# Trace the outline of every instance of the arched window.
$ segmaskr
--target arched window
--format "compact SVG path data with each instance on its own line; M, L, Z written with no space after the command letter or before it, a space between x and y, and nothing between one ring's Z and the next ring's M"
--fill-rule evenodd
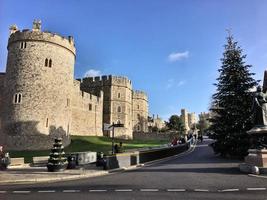
M117 111L118 112L120 113L121 112L121 108L122 107L118 106Z
M45 62L45 67L49 66L48 65L48 59L46 57Z
M50 69L52 66L52 61L53 60L49 59L49 65Z

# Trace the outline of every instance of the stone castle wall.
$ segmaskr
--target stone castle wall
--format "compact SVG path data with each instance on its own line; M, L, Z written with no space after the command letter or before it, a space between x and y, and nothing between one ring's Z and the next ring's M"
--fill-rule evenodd
M100 92L99 96L94 95L80 90L80 82L78 81L74 81L73 94L72 98L72 102L70 102L70 105L72 109L72 121L70 129L71 135L95 136L103 136L102 126L103 122L102 123L103 103L103 92Z
M137 132L148 132L148 98L146 94L142 91L134 91L133 94L133 130Z
M127 77L115 76L106 76L74 80L74 67L76 52L73 38L70 36L67 38L54 33L41 31L41 25L39 21L35 21L33 29L19 31L15 25L10 28L10 35L8 43L8 53L6 73L0 73L0 146L4 142L8 149L21 150L50 149L55 137L62 137L65 146L70 143L70 135L92 135L103 136L103 124L122 123L124 127L115 129L115 137L127 139L133 138L133 124L141 123L137 119L133 120L133 112L138 113L142 118L147 119L148 111L147 96L141 92L133 92L131 82ZM147 130L144 124L141 124L143 132ZM105 135L111 136L111 132L106 130ZM133 107L138 105L139 109L133 110Z

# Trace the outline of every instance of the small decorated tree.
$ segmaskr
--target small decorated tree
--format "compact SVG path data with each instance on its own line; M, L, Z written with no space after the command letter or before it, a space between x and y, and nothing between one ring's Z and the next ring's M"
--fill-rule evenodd
M51 148L50 158L49 156L47 167L49 172L53 172L62 171L66 169L67 163L67 158L65 157L64 146L62 144L62 140L61 138L57 138L56 140L55 138L55 142L52 149Z

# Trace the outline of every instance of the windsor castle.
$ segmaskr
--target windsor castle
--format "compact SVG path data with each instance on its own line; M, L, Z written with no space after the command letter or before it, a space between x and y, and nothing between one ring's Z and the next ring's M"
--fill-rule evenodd
M35 19L32 30L26 29L21 31L14 25L10 27L10 34L7 47L8 53L6 69L6 73L0 73L0 145L5 145L8 149L23 150L46 149L50 148L55 137L62 137L64 145L70 144L70 135L97 136L110 136L111 131L103 129L103 124L122 123L124 127L116 128L115 137L127 139L131 139L133 135L133 131L142 132L148 132L148 96L142 91L133 91L132 82L126 77L115 76L89 77L78 79L74 79L74 68L76 55L76 51L73 37L63 37L57 34L41 30L41 22Z

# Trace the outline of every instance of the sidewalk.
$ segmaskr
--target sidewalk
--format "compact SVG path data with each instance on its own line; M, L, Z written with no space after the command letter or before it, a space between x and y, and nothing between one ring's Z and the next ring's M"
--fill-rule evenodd
M27 166L25 167L13 167L5 171L0 171L0 185L27 183L47 182L51 182L63 180L72 180L76 179L92 177L104 175L110 173L107 171L102 170L102 168L97 169L96 167L90 166L86 168L85 168L66 170L62 172L47 172L47 168L45 167L31 167Z

